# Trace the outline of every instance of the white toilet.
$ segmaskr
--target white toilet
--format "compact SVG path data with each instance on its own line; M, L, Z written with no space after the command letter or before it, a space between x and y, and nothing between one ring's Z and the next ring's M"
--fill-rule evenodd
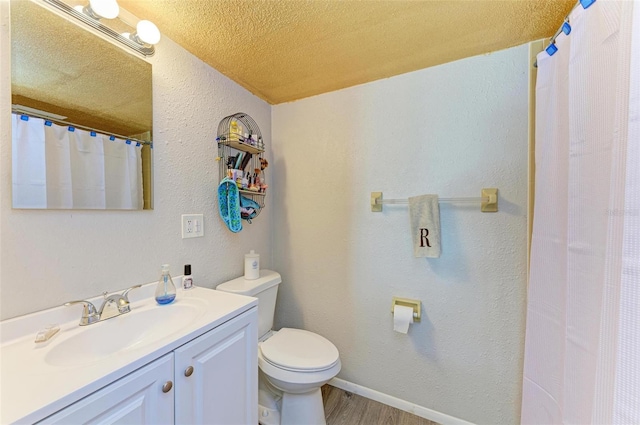
M278 286L281 282L281 276L276 272L268 270L261 270L259 279L247 280L241 277L217 286L217 290L255 297L259 299L258 313L259 321L258 326L259 342L258 355L259 377L259 422L263 425L322 425L326 424L320 387L337 375L341 368L338 350L330 341L315 333L298 329L286 328L276 331L272 330Z

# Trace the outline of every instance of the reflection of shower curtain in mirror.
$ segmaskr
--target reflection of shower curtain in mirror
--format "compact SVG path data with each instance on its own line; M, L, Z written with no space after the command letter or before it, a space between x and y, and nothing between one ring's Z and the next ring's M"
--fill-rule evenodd
M110 140L109 136L78 129L71 131L69 127L49 123L42 119L12 114L13 182L13 208L93 209L142 209L143 204L141 148L135 142L128 144L122 139Z

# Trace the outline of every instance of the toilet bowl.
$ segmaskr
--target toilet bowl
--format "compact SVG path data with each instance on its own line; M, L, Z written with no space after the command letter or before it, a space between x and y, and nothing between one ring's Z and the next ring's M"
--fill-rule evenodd
M260 337L258 352L259 382L259 420L262 425L326 425L321 392L321 387L338 374L341 368L338 349L327 339L317 334L305 330L290 328L283 328L278 331L272 331L273 319L277 291L281 278L278 273L267 270L260 270L260 279L246 280L242 277L217 286L217 290L257 297L259 299L258 312L259 319L258 330Z

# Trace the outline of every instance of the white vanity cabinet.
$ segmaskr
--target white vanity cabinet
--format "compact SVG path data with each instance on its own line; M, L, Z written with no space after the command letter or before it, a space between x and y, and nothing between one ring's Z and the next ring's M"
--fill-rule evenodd
M167 383L174 380L174 353L169 353L162 357L56 413L40 422L40 424L57 424L61 425L76 424L174 424L174 392Z
M241 425L258 423L257 398L258 394L257 339L257 308L253 308L180 346L159 358L41 421L42 424L172 424Z
M238 318L224 324L175 350L175 382L176 386L175 401L175 416L178 424L206 424L237 425L258 424L258 415L257 312L255 308L249 315L245 314Z

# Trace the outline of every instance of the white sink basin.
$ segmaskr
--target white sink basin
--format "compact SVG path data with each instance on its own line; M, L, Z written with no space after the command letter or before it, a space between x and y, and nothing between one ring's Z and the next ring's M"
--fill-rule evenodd
M227 321L241 313L257 306L257 299L198 287L185 291L179 289L175 302L158 306L153 297L156 285L154 281L131 293L131 312L100 322L85 326L79 326L81 307L59 307L0 322L0 386L4 391L0 391L0 423L35 423L160 357ZM60 331L47 342L38 344L34 342L35 334L49 324L60 324ZM99 306L102 301L102 296L87 300Z
M198 304L195 300L179 300L171 304L160 306L152 305L145 309L132 310L128 313L78 329L76 334L66 339L53 343L44 358L45 362L54 366L78 366L101 361L105 357L124 351L141 347L166 337L183 328L200 316L204 307L202 303Z

